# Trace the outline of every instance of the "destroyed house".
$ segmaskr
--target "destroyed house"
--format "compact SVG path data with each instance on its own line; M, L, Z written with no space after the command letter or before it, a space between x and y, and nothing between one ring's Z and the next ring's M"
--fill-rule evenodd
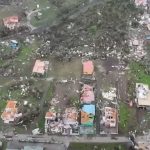
M81 112L81 125L84 126L93 126L94 122L95 114L95 105L91 104L89 105L83 105Z
M78 112L76 108L74 107L69 107L71 108L66 108L65 113L63 116L63 120L64 124L74 125L74 124L78 125Z
M91 103L95 101L95 98L93 88L92 86L85 84L84 84L82 88L81 95L80 99L81 103Z
M146 6L147 4L147 0L135 0L136 7L137 6Z
M117 123L117 112L115 108L107 107L105 107L105 116L103 118L104 122L106 127L111 127L109 128L113 127L116 127Z
M9 100L7 103L6 107L3 113L2 113L1 117L5 124L6 123L14 122L16 118L22 116L21 112L19 115L18 112L18 108L16 106L17 102L15 101Z
M47 112L45 116L45 120L49 120L54 121L56 118L56 113L54 112L49 112L51 111Z
M78 122L78 112L76 108L74 107L69 107L71 108L66 108L65 112L63 116L63 122L62 131L62 135L79 135Z
M101 130L101 134L109 134L107 133L112 134L118 134L118 112L116 108L109 107L105 107L103 112L102 115L102 119L100 123Z
M141 83L136 83L136 97L135 101L137 105L137 107L150 107L150 90L148 86L148 85Z
M3 19L3 22L4 26L11 30L12 29L14 29L19 26L19 17L17 16L9 16L11 17L7 17Z
M48 69L49 61L46 61L36 60L35 64L33 68L32 73L33 75L37 74L35 75L42 75L42 76L46 74Z
M61 133L62 129L62 122L58 117L56 112L54 112L56 111L52 109L48 111L45 116L45 133L49 133L54 134Z

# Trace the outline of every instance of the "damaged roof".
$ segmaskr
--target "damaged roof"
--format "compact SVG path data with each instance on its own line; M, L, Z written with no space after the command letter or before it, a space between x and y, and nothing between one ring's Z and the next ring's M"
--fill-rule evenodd
M48 61L46 61L36 60L35 64L33 68L33 71L31 72L40 74L44 75L44 74L47 68L48 69L47 67L48 63Z
M81 113L81 125L90 126L92 126L94 121L95 111L95 105L91 104L89 105L83 105Z
M4 18L3 19L4 25L9 24L18 23L19 21L19 17L17 16L12 16Z
M45 118L46 119L55 120L56 116L56 113L54 112L50 112L50 111L46 113Z
M7 103L6 107L4 111L1 116L2 120L4 120L4 123L9 123L10 121L14 121L14 120L16 117L18 109L17 109L16 105L17 101L9 100Z
M150 91L148 85L141 83L136 83L136 91L137 105L140 106L150 106Z
M103 119L104 119L105 125L105 126L110 127L116 127L117 123L117 110L115 108L109 107L105 107L105 115Z
M135 4L138 6L143 5L144 7L147 3L147 0L135 0Z
M93 61L87 61L83 62L83 74L88 75L92 75L94 71L94 66Z
M82 92L81 97L81 99L80 97L81 102L86 103L90 103L96 100L95 99L93 88L92 86L85 84L84 85L82 88L81 94Z
M78 122L77 123L78 116L78 112L76 108L74 107L69 107L71 108L66 108L63 120L64 124L77 124Z

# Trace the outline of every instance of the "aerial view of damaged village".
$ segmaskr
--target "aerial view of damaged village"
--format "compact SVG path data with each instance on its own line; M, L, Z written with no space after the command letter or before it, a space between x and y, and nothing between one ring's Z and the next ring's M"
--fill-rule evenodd
M0 0L0 150L150 150L150 0Z

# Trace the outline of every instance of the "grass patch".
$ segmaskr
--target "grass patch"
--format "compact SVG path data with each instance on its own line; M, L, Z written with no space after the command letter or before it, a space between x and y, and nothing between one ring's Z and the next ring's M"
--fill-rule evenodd
M33 16L31 22L32 25L36 27L38 27L42 25L47 25L51 23L55 20L56 20L58 12L57 8L54 6L52 6L48 9L46 9L39 11L43 14L41 15L39 20L37 19L35 19L37 18Z
M8 100L4 98L4 97L7 92L8 91L4 88L0 88L0 112L4 112L3 111L6 105L7 101L5 100Z
M70 106L77 107L75 108L80 108L80 102L78 97L71 97L70 100Z
M38 48L39 44L37 41L32 42L34 43L28 44L21 44L21 50L19 54L20 55L18 55L16 60L20 61L24 61L28 59L29 59L30 55L31 57L32 52Z
M104 150L102 149L109 150L127 150L127 148L125 144L116 143L118 144L115 143L105 144L89 143L71 143L69 146L68 150Z
M17 60L21 60L22 61L27 59L28 57L32 52L32 48L26 45L22 45L21 50L21 51L18 56L17 59Z
M120 114L119 121L120 119L119 123L119 127L120 133L127 134L128 134L128 131L133 130L137 127L137 120L135 119L136 115L136 109L132 108L129 108L129 106L123 103L121 103L120 105L119 116Z
M54 88L54 84L55 83L51 82L48 88L48 89L43 97L43 99L44 99L49 102L52 98L53 96Z
M7 142L2 140L3 143L2 150L6 150L7 146Z
M42 112L38 118L38 128L43 131L44 131L45 125L45 114L43 113Z
M146 68L144 66L137 62L132 62L132 64L131 62L129 66L131 71L131 72L135 78L136 82L147 84L150 86L150 75L146 72Z
M40 9L44 8L48 6L50 6L50 4L48 0L35 0L37 1L29 0L25 0L27 1L23 1L23 7L26 7L30 10L36 9L37 8L37 4L38 4Z
M5 100L1 100L0 103L0 112L4 112L3 111L6 106L7 101Z
M90 29L88 29L90 33L94 34L95 35L97 30L97 26L95 25L92 26L88 28Z
M64 8L69 8L75 6L77 6L86 0L64 0L62 6Z

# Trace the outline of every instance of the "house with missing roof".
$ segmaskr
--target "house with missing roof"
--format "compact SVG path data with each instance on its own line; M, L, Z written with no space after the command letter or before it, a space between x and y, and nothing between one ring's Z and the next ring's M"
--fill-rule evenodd
M15 119L22 116L22 113L18 113L17 102L18 101L9 100L8 102L7 100L7 104L5 108L5 109L2 114L1 117L5 124L6 123L11 123L15 121Z
M48 70L49 61L46 61L36 60L32 71L32 75L38 76L42 76L46 75L46 74Z
M89 104L95 102L95 96L93 86L85 84L82 86L81 94L80 98L81 104Z
M3 25L9 29L12 30L20 26L19 17L17 16L8 16L10 17L3 18Z
M45 118L45 132L47 133L54 134L71 135L79 135L78 118L78 110L74 107L69 107L71 108L66 108L64 113L63 114L59 114L54 111L55 110L50 110L50 111L46 113Z
M80 134L94 134L94 128L95 112L95 105L93 104L86 104L84 105L83 105L80 114L81 112L80 129Z
M64 124L62 128L62 135L79 135L79 131L78 120L78 110L74 107L69 107L71 108L67 108L66 107L65 112L63 116L63 124Z
M83 68L82 75L82 80L95 80L94 68L94 64L93 61L89 60L87 61L83 61L82 64Z
M52 110L48 110L50 111L46 112L45 119L45 133L52 132L51 130L53 127L54 124L55 126L56 117L57 119L56 112Z
M100 134L118 134L118 110L116 108L110 107L105 107L102 111L102 117L100 123Z
M147 4L147 0L135 0L135 5L138 6L146 6Z
M145 108L150 107L150 90L148 85L146 84L140 83L136 83L136 91L135 89L136 95L135 102L137 105L137 107L144 107Z

